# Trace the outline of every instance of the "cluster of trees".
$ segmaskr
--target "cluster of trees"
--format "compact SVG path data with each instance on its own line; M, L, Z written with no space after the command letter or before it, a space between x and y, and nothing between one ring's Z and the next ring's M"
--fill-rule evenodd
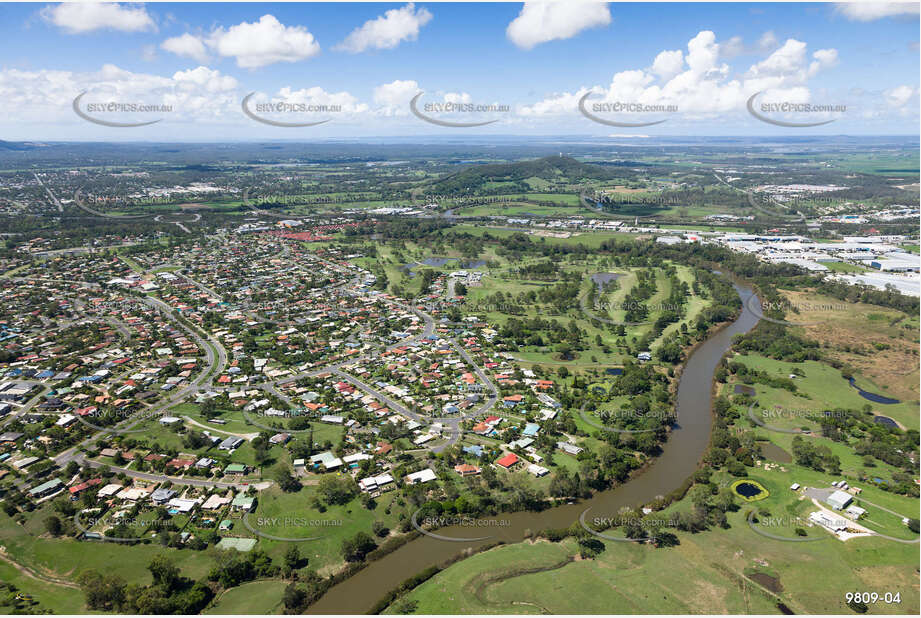
M841 472L841 465L840 458L832 452L828 446L816 444L799 436L794 436L792 443L792 450L795 463L822 472L826 472L832 475L839 475Z
M768 372L749 367L745 364L740 362L733 361L725 364L725 370L730 374L735 375L742 383L748 384L759 383L769 387L783 389L793 393L797 393L797 386L793 379L780 376L772 375Z
M734 350L742 354L757 353L772 359L790 362L801 362L807 360L820 360L822 356L818 342L806 339L791 333L789 328L779 324L765 321L761 321L757 327L737 340L734 344Z
M499 328L499 334L502 339L517 346L563 344L567 346L565 350L560 349L556 350L562 354L571 351L585 349L586 345L586 332L572 319L567 327L555 319L546 320L539 317L519 319L514 317L509 319Z
M255 549L248 552L240 552L231 549L219 552L215 566L209 572L207 578L210 582L215 582L226 588L237 586L245 582L260 578L275 577L279 572L279 567L273 564L271 558L262 549Z
M753 432L745 431L740 434L731 428L740 416L730 400L722 396L714 398L713 408L716 416L711 437L711 446L704 458L705 462L714 469L726 468L731 475L742 477L747 475L746 466L754 466L754 456L757 452L756 437Z
M150 585L127 584L123 578L115 572L103 574L91 569L83 572L77 580L84 592L88 609L92 610L130 614L198 614L208 605L214 596L214 590L204 581L194 581L181 575L180 569L166 556L158 555L150 563L148 567L153 580Z

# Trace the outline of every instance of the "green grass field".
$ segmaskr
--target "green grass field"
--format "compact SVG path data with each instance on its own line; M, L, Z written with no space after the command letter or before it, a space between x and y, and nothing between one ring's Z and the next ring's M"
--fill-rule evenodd
M248 614L280 614L282 609L282 596L287 583L282 581L269 580L248 582L225 591L213 601L211 606L206 609L202 614L229 614L233 615Z
M616 614L643 613L654 614L707 613L779 613L770 596L739 575L727 575L686 545L666 551L628 543L605 542L606 548L595 560L579 560L577 545L572 540L557 544L540 541L495 548L454 565L412 591L407 597L419 603L415 613L426 614L462 613L475 614Z
M32 595L34 601L38 603L38 607L56 614L79 614L86 613L83 593L79 589L48 583L22 573L9 563L0 558L0 582L15 585L19 593ZM8 614L13 613L12 605L2 605L4 600L0 599L0 614Z
M779 405L787 409L804 409L820 411L826 408L842 408L860 410L869 404L874 412L890 417L909 428L918 429L919 423L917 402L904 402L886 405L873 403L859 395L857 389L850 387L839 371L826 364L816 361L805 361L801 363L793 363L778 361L754 354L735 357L733 360L764 371L773 376L786 377L797 368L806 375L794 379L799 394L758 384L752 385L756 391L761 408L768 408ZM858 385L867 391L886 395L886 391L863 376L856 376Z

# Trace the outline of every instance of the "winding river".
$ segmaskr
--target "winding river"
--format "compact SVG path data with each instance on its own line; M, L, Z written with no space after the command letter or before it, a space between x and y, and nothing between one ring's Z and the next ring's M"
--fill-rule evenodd
M728 349L735 334L749 332L760 319L748 309L750 297L755 293L750 288L734 284L742 300L742 313L734 322L717 332L695 349L686 363L677 392L677 423L661 454L644 472L618 487L597 494L590 499L574 504L561 505L538 513L532 512L503 513L492 519L509 525L482 526L475 529L461 526L438 528L439 535L458 539L489 536L483 540L456 542L421 536L371 564L348 579L333 587L306 611L310 614L365 614L385 595L404 581L428 567L443 563L466 550L499 540L509 543L522 542L528 531L535 532L548 528L565 528L578 521L580 514L590 507L592 511L591 517L614 517L623 506L639 506L676 489L693 473L709 444L712 422L712 378L719 360Z

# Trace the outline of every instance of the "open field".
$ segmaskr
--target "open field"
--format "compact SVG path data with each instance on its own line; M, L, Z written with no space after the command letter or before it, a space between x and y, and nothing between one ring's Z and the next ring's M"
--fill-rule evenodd
M807 337L822 344L826 354L849 365L882 390L876 390L858 379L858 385L867 390L903 400L919 401L918 343L919 317L883 307L859 303L848 303L814 293L783 291L792 306L810 308L797 314L788 313L788 321L807 323L803 328ZM914 411L916 418L918 409L916 404Z
M778 405L790 410L819 410L839 408L861 410L868 404L875 413L891 417L908 428L919 429L918 401L903 401L897 404L876 404L860 396L857 389L851 387L838 370L818 361L805 361L801 363L793 363L778 361L754 354L733 357L733 360L766 372L770 375L785 378L798 368L805 376L795 378L797 393L753 383L762 409ZM867 391L887 395L888 391L862 375L857 375L857 384Z
M287 583L275 580L257 581L248 582L224 592L202 613L210 614L280 614L282 609L282 596Z
M728 514L730 527L693 534L678 532L679 546L667 548L603 541L606 549L594 560L578 560L578 548L572 540L557 544L541 541L500 547L453 565L405 596L418 603L416 613L781 613L776 604L780 601L797 613L848 613L844 593L857 590L901 593L900 605L870 605L870 613L916 613L919 599L917 579L909 566L916 564L917 547L877 538L859 538L842 542L815 528L808 531L809 536L827 535L821 542L787 543L757 535L745 521L751 506ZM793 464L785 474L756 471L757 478L772 494L756 504L778 518L793 517L809 510L787 488L790 477L821 486L823 479L804 474ZM662 512L663 518L678 508L680 504Z

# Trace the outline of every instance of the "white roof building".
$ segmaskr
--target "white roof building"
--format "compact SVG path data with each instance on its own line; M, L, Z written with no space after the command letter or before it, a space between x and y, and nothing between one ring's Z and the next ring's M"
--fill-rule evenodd
M416 484L429 482L437 479L436 472L428 468L408 475L404 479L407 484Z
M835 510L841 510L847 507L852 502L853 498L851 495L843 491L837 490L827 497L825 501L828 504Z

